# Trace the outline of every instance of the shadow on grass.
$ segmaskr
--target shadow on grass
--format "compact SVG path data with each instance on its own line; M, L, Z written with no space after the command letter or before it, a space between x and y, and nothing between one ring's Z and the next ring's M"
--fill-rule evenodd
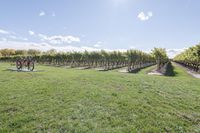
M135 74L140 72L142 70L150 67L155 65L154 63L153 65L147 66L141 68L137 68L130 71L128 72L131 73L135 73ZM150 69L149 71L151 71ZM146 73L148 73L147 71Z
M131 73L137 73L143 69L145 68L137 68L135 69L134 69L128 72Z

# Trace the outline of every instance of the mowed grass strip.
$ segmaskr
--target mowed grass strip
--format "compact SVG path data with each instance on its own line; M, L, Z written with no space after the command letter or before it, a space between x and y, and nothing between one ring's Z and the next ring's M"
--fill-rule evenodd
M9 64L1 63L0 68L0 132L86 132L200 132L200 80L190 76L181 68L175 66L176 76L170 77L146 75L146 71L153 68L147 68L136 74L119 73L114 71L102 72L91 70L85 70L67 69L55 67L40 66L36 66L37 69L46 70L42 72L29 73L5 71L9 66Z

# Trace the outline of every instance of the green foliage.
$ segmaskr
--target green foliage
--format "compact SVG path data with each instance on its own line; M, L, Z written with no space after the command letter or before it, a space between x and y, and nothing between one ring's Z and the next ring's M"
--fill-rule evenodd
M178 55L174 58L174 62L175 60L176 62L181 64L190 69L197 72L200 72L200 44L197 45L192 47L191 47Z
M146 53L138 50L128 50L127 52L123 52L117 51L108 52L104 50L99 51L87 52L89 51L79 52L64 52L66 53L57 52L53 49L45 52L38 51L38 50L31 49L26 51L24 50L19 50L15 51L17 55L10 56L10 58L1 58L0 60L3 61L14 61L15 58L19 56L33 56L34 59L38 62L44 64L59 65L63 65L73 67L94 67L92 68L100 67L104 69L104 70L108 70L128 66L128 69L131 71L137 68L141 68L150 65L154 64L155 60L156 59L152 57L152 55Z
M157 70L159 70L163 67L161 66L164 66L165 63L168 62L169 59L168 58L166 50L162 48L155 48L152 50L152 54L156 60L157 64Z
M132 72L136 70L136 72L138 68L139 69L142 67L148 66L152 64L154 64L155 60L155 58L150 54L148 54L144 52L137 50L128 50L126 54L127 54L128 62L128 70Z
M161 69L161 73L162 73L166 76L175 76L174 67L173 67L171 62L167 62Z
M54 49L51 49L45 52L43 53L49 55L54 55L58 52Z
M33 49L29 49L27 52L27 54L33 56L40 55L41 51Z
M190 47L190 48L185 50L185 51L178 55L173 59L176 61L182 61L193 62L200 63L200 44L197 45L192 47Z
M7 57L15 55L15 50L13 49L4 49L0 50L1 55L5 57Z
M23 56L27 55L27 50L15 50L15 55L18 55Z

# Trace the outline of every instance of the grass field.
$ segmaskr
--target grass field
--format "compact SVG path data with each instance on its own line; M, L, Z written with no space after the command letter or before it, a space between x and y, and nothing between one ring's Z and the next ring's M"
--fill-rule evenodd
M101 72L93 70L84 70L68 69L56 67L36 66L37 69L46 70L43 72L27 73L6 71L10 64L0 64L0 132L53 132L96 132L145 132L200 132L200 80L194 78L189 75L181 68L175 67L176 77L151 76L145 73L154 67L144 69L137 74L133 74L121 73L114 71Z

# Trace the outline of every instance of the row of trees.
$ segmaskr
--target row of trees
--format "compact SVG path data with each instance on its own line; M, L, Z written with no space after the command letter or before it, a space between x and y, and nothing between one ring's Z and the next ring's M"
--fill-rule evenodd
M153 55L152 54L148 54L138 50L129 50L126 52L128 64L128 71L131 72L135 70L149 66L155 64L155 59Z
M6 57L15 56L30 55L32 56L41 54L42 52L38 50L33 49L25 50L21 50L7 49L1 49L0 52L0 57ZM51 49L50 51L52 51ZM55 51L54 49L53 51Z
M198 72L199 70L200 72L200 44L197 45L192 47L191 47L186 50L178 55L174 58L174 61L183 65L186 67L187 67L193 70Z
M117 68L125 66L126 62L126 57L124 52L115 51L111 52L107 52L102 50L103 51L97 52L98 51L90 52L87 51L83 52L70 52L64 53L50 54L46 54L39 56L36 57L38 62L45 64L56 65L63 65L73 67L79 67L92 68L101 67L105 69L106 70Z
M161 69L165 64L169 62L169 58L168 58L166 50L162 48L155 48L152 50L152 54L156 60L157 68L158 71L161 70Z
M131 72L135 70L155 64L157 61L158 67L159 70L162 66L167 60L167 55L165 49L158 48L154 48L150 54L143 52L139 50L129 50L126 52L121 52L117 51L109 52L103 50L99 51L87 52L89 51L81 52L67 52L63 53L57 52L53 49L45 52L43 52L36 50L31 49L29 50L12 50L6 49L0 50L2 54L1 61L12 61L14 62L17 58L21 57L32 56L37 63L52 65L76 67L93 68L101 68L105 70L115 69L116 68L127 67L129 72ZM10 51L12 51L12 55L11 53Z
M138 50L129 50L126 52L121 52L117 51L109 52L102 50L103 51L99 51L89 52L88 51L82 52L70 52L66 53L48 54L44 54L40 56L35 56L35 59L39 62L44 64L55 65L63 65L72 67L76 67L95 68L101 68L104 70L109 70L128 66L128 71L132 71L135 69L140 68L151 65L155 63L155 61L154 57L150 54L148 54Z

